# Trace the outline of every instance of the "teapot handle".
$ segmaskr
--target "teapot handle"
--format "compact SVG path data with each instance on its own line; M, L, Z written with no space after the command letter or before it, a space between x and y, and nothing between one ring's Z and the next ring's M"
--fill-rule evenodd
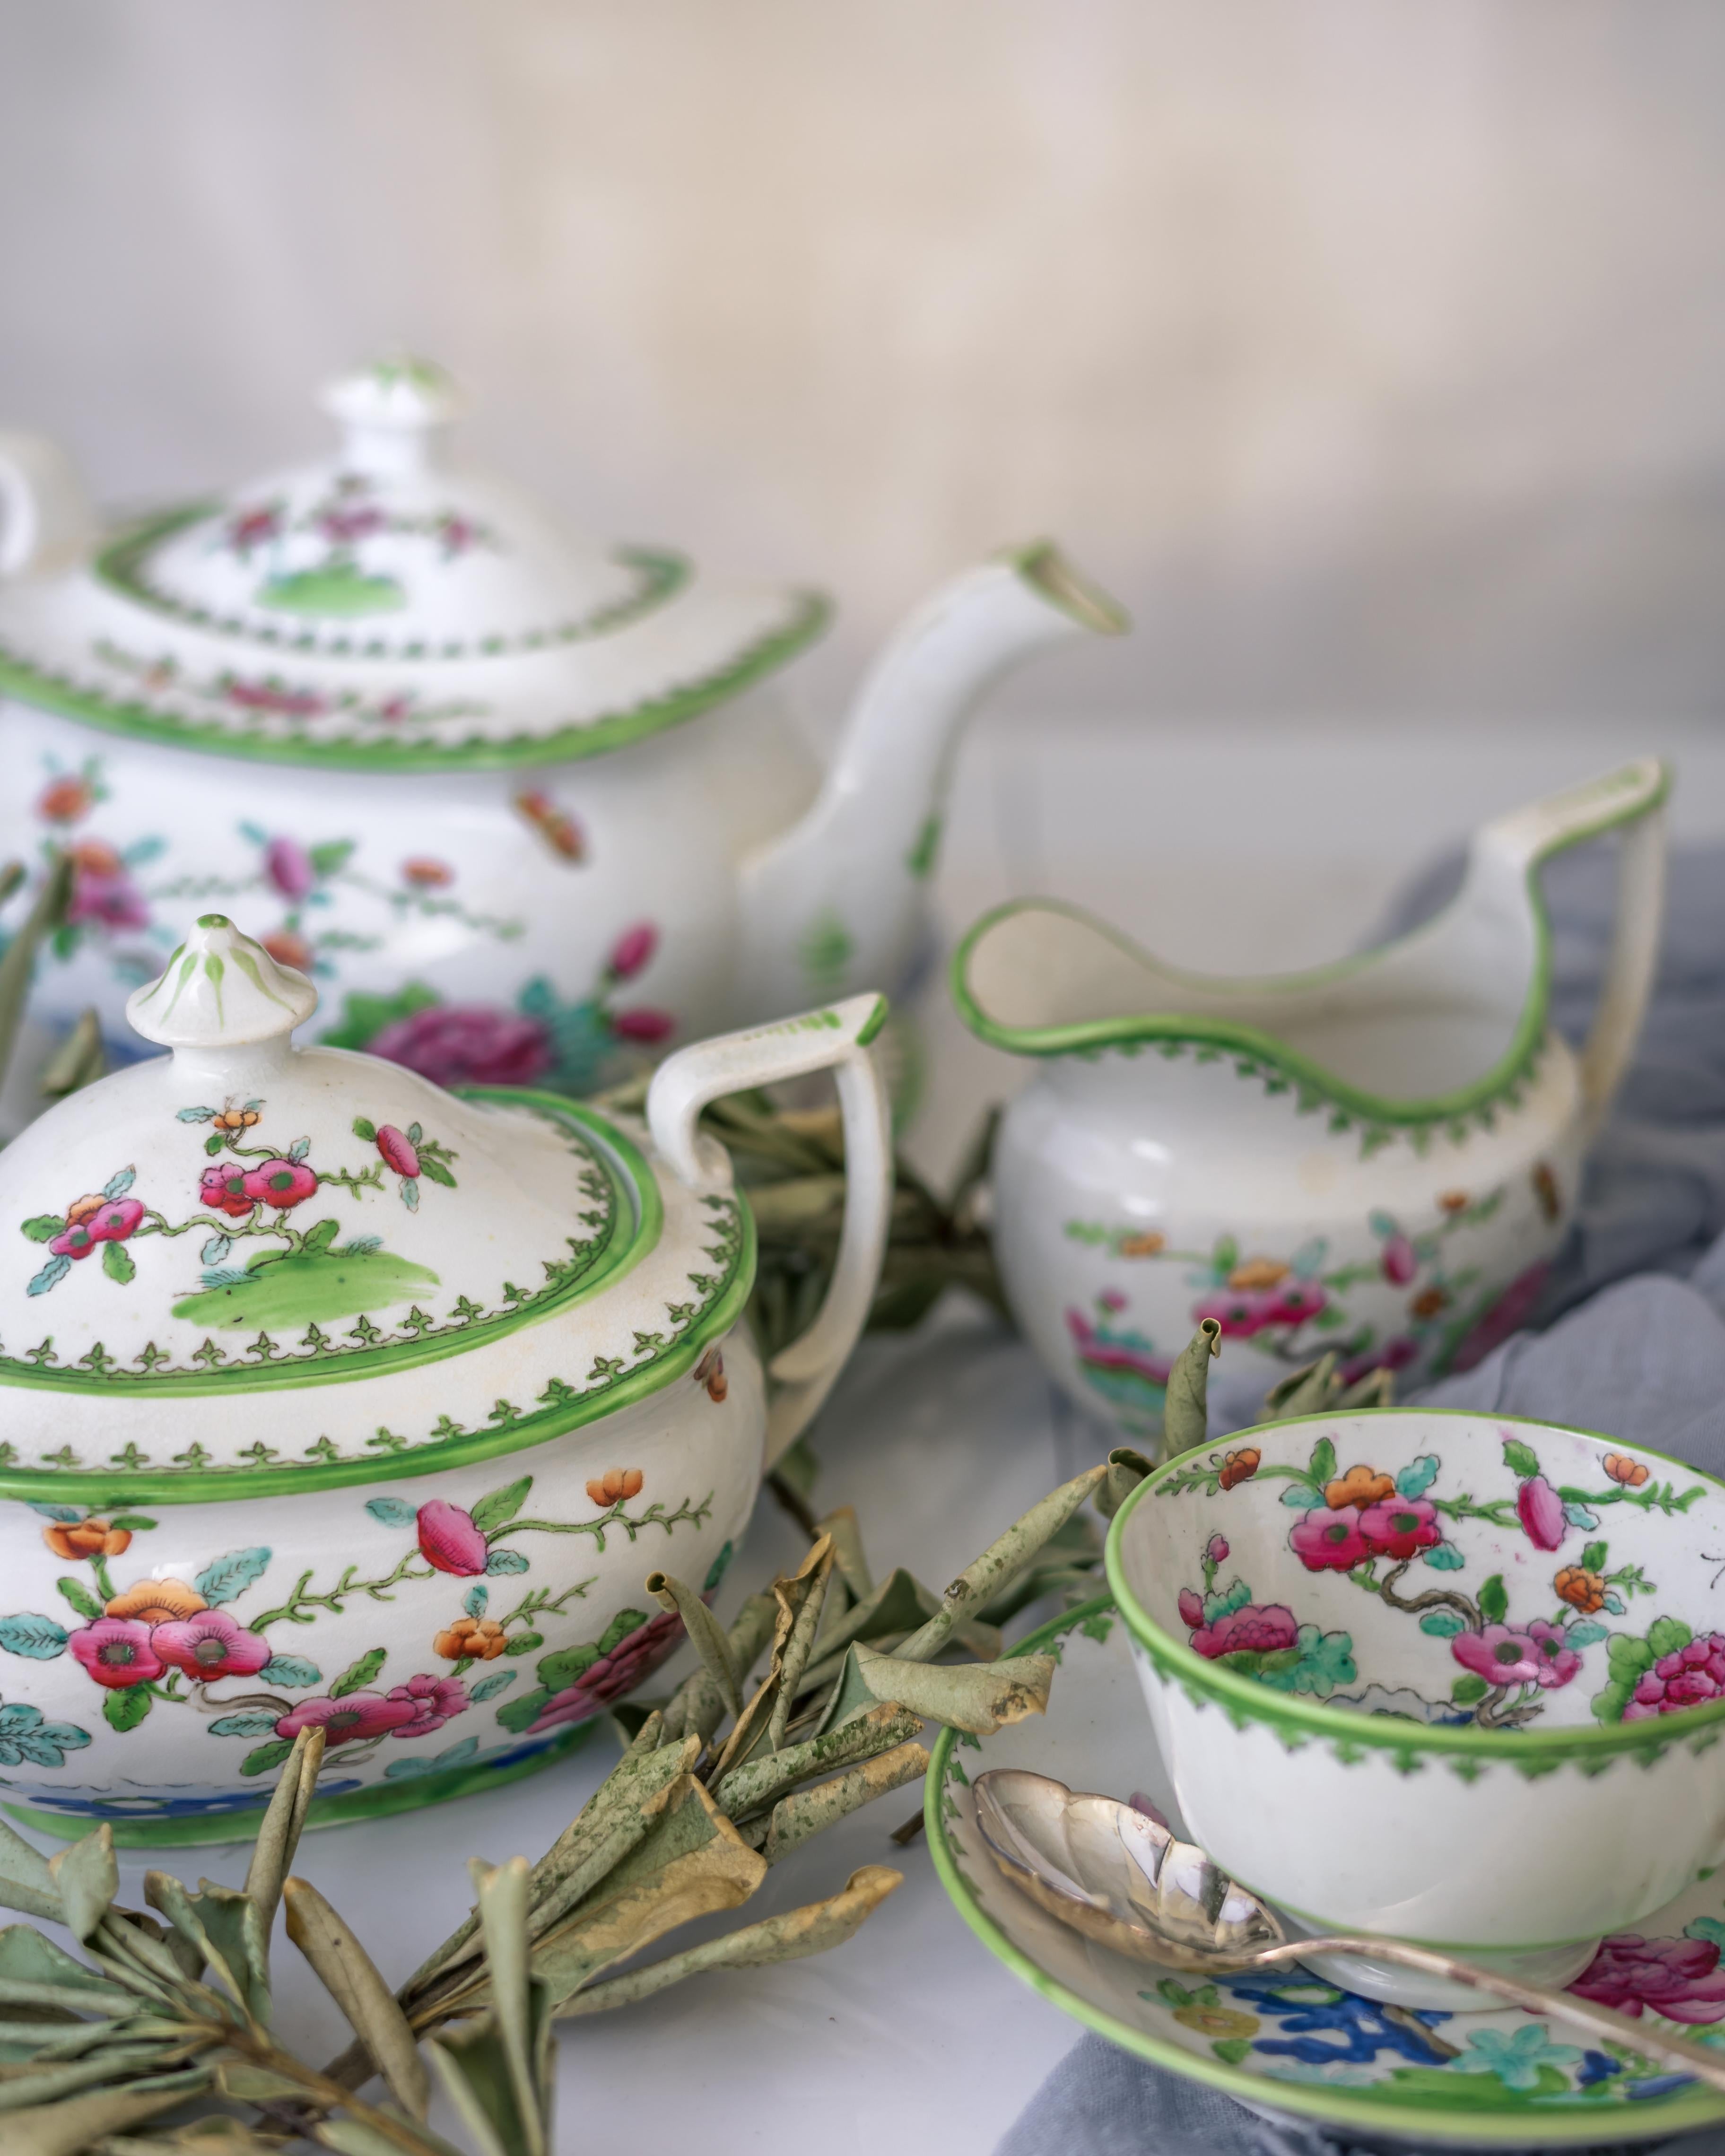
M96 516L71 461L54 443L41 436L0 432L0 578L64 567L93 541L100 529Z
M1659 759L1647 758L1527 807L1484 828L1477 844L1527 877L1545 860L1584 839L1620 827L1624 829L1618 875L1618 901L1610 949L1592 1025L1579 1058L1586 1142L1591 1142L1601 1127L1628 1065L1644 1019L1656 970L1663 914L1666 860L1664 803L1671 785L1669 767Z
M845 1147L846 1199L836 1262L825 1298L809 1328L772 1359L768 1373L778 1386L768 1402L765 1462L768 1466L799 1436L824 1399L863 1329L875 1295L891 1220L893 1165L886 1092L867 1048L887 1016L885 998L867 993L799 1015L691 1045L671 1055L655 1072L647 1095L646 1116L655 1147L684 1183L696 1191L730 1190L729 1160L721 1146L697 1129L701 1110L716 1097L832 1068L836 1076Z

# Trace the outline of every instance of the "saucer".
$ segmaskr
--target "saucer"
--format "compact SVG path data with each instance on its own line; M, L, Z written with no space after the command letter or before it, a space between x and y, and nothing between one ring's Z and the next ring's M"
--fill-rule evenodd
M1076 1791L1145 1794L1175 1823L1178 1818L1113 1604L1104 1596L1031 1633L1014 1651L1054 1651L1062 1661L1047 1712L984 1738L942 1730L932 1750L925 1814L935 1865L948 1894L978 1937L1013 1971L1070 2016L1153 2064L1216 2087L1260 2112L1291 2114L1362 2133L1484 2147L1562 2147L1656 2139L1725 2121L1725 2097L1615 2046L1596 2046L1563 2023L1516 2010L1455 2013L1384 2005L1297 1968L1204 1980L1129 1960L1086 1940L1033 1903L994 1868L975 1825L969 1783L984 1769L1014 1766L1054 1776ZM1605 1940L1595 1964L1596 1997L1631 2015L1672 2010L1670 2025L1725 2049L1725 1869L1646 1918L1640 1933Z

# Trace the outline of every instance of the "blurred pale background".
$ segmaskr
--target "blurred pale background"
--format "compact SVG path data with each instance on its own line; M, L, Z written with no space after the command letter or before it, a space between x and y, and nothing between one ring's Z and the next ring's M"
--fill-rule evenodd
M1492 808L1644 746L1679 755L1682 829L1725 831L1725 769L1713 741L1725 669L1725 12L1712 0L0 0L0 421L60 434L116 503L196 490L318 446L312 386L350 359L403 343L444 359L477 393L471 444L602 534L680 542L712 566L819 582L841 600L839 627L799 673L811 725L828 729L874 641L927 584L1002 541L1050 530L1135 613L1132 639L1045 664L983 717L966 749L942 896L949 917L1033 882L1102 903L1182 956L1261 966L1317 957L1357 931L1412 856Z

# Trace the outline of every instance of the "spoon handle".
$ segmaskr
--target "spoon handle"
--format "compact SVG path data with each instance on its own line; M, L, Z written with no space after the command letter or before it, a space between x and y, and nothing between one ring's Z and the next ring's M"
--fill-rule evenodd
M1599 2038L1621 2045L1651 2061L1686 2071L1712 2087L1725 2092L1725 2056L1686 2038L1648 2028L1612 2009L1569 1993L1530 1984L1412 1943L1380 1937L1337 1935L1293 1941L1255 1952L1249 1964L1255 1968L1303 1961L1317 1955L1343 1954L1405 1968L1461 1984L1493 1995L1530 2012L1554 2018Z

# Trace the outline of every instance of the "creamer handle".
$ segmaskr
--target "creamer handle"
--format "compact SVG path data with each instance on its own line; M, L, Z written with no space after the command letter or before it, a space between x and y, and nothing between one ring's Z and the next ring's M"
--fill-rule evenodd
M1625 1074L1641 1027L1656 970L1663 913L1666 855L1663 809L1671 776L1664 762L1650 757L1525 808L1484 828L1476 846L1507 860L1527 875L1548 857L1584 839L1622 826L1617 905L1611 946L1594 1017L1579 1061L1587 1142L1597 1135Z
M97 536L98 520L74 468L64 453L51 440L31 434L0 433L0 578L68 567Z
M730 1189L729 1169L722 1147L698 1131L701 1111L717 1097L832 1068L837 1081L845 1146L846 1198L836 1262L825 1298L809 1327L774 1358L768 1372L778 1387L769 1399L765 1461L769 1466L798 1436L819 1409L863 1329L873 1300L886 1241L894 1186L887 1096L868 1048L887 1014L886 999L867 993L793 1018L691 1045L670 1055L655 1074L645 1109L655 1146L682 1181L697 1191Z

